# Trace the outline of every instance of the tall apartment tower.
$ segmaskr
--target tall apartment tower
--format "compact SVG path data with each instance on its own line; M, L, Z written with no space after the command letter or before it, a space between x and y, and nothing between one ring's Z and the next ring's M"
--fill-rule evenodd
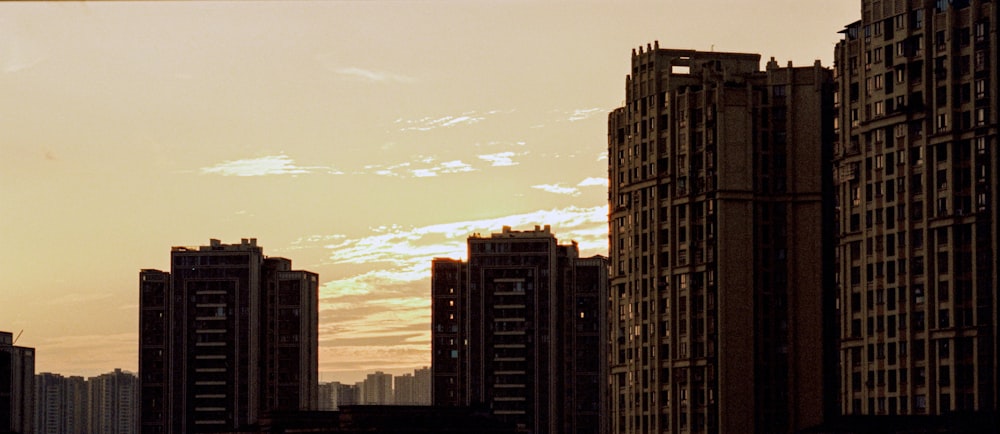
M35 349L28 347L14 346L14 337L12 333L0 331L0 432L34 433L34 385Z
M58 374L50 373L42 373L35 376L35 434L84 434L90 432L88 424L88 391L86 378L78 376L64 377ZM134 426L131 432L135 432Z
M837 107L835 161L839 346L842 413L851 415L942 414L954 411L997 411L998 396L998 231L998 205L1000 153L997 148L998 114L998 3L990 0L862 0L862 19L847 26L836 48Z
M291 261L283 258L266 258L254 239L243 239L240 244L225 244L213 239L208 246L171 248L171 273L155 270L142 270L140 274L140 333L141 433L212 432L240 429L254 423L263 412L274 410L310 410L316 408L318 380L318 277L314 272L291 270Z
M117 369L114 371L87 379L88 399L87 407L89 411L88 423L89 429L85 432L112 434L131 434L137 432L138 422L138 380L134 374Z
M393 382L393 375L378 371L367 375L363 383L363 387L361 392L363 397L361 404L370 405L388 405L394 403Z
M607 263L604 257L579 258L577 244L559 244L548 226L516 232L509 227L488 237L476 234L468 238L468 262L451 259L434 259L432 265L432 403L441 406L484 406L500 419L517 425L520 431L534 433L599 433L602 426L601 401L606 388L605 355L600 349L605 337L604 319L607 295Z
M610 194L610 298L609 317L610 397L607 403L611 433L780 433L820 424L825 410L824 389L835 382L835 352L821 344L825 330L832 330L833 305L831 260L823 252L833 233L822 228L830 213L828 166L832 125L832 73L817 63L808 67L779 67L773 59L760 71L760 55L661 49L657 44L632 51L631 73L626 79L625 106L610 112L608 134Z

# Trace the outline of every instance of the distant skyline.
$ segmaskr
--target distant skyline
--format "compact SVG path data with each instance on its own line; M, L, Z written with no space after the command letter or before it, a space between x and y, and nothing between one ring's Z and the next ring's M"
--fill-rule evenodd
M621 105L631 50L658 40L661 47L756 53L784 64L831 66L839 29L861 17L857 1L713 0L698 2L144 2L0 3L0 200L0 329L23 334L17 344L37 348L36 372L92 376L118 369L137 371L138 274L141 268L169 269L170 246L201 246L214 237L228 243L255 237L268 255L291 258L296 267L320 273L320 380L352 383L377 370L398 375L429 364L430 268L432 257L464 258L467 236L549 224L561 242L579 241L582 256L607 253L607 112Z

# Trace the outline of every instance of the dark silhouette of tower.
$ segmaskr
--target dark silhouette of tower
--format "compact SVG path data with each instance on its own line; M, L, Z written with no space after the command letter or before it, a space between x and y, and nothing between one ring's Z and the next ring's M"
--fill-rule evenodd
M171 253L171 273L155 270L142 270L140 274L140 428L143 433L208 432L240 429L254 423L263 412L275 410L310 410L316 407L318 376L318 278L314 272L291 270L291 261L283 258L266 258L254 239L243 239L240 244L223 244L217 240L199 248L173 247Z
M1000 158L997 147L998 121L998 3L990 0L862 1L860 20L846 26L835 51L838 114L834 155L836 186L837 275L841 410L845 415L942 415L952 412L996 412L998 400L998 277Z
M499 419L516 424L520 431L536 433L599 433L602 425L601 402L606 387L604 343L606 337L604 323L607 292L607 261L604 257L579 258L576 244L560 245L548 227L536 227L532 231L513 231L508 227L490 236L474 235L468 238L468 262L451 259L434 259L432 273L432 402L441 406L483 406Z
M761 72L760 55L661 49L658 44L633 50L624 106L610 113L608 125L610 225L609 352L610 362L609 433L751 432L788 433L821 423L829 404L823 395L835 396L835 353L822 344L833 326L832 259L825 250L833 239L823 223L831 221L829 168L832 116L832 73L818 63L807 67L781 67L772 59Z

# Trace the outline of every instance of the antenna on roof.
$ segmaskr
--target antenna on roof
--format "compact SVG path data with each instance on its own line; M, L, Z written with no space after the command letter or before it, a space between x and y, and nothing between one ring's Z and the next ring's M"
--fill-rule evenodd
M12 345L16 343L23 332L25 330L21 329L17 335L13 340Z

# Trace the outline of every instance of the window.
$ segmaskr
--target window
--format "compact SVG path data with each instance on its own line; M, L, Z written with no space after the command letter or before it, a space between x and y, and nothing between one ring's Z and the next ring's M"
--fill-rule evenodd
M881 89L884 87L884 83L883 76L881 75L877 75L873 77L874 81L874 89L879 90L877 89Z
M975 24L974 31L975 42L984 42L987 34L987 26L989 24L985 21L980 21Z
M977 100L986 98L986 79L977 79L975 82L975 97Z
M982 107L980 108L976 108L975 113L975 126L980 127L985 126L987 121L987 108Z
M919 29L923 27L924 15L924 10L920 9L916 9L918 10L913 11L913 28ZM947 1L945 0L937 0L940 1Z
M883 59L883 50L880 46L879 48L875 48L873 51L873 62L876 63L881 63Z
M874 116L880 116L884 115L885 112L884 107L884 102L882 101L876 101L874 104Z
M938 114L936 117L935 127L937 132L942 132L948 130L948 118L947 114Z
M895 29L900 30L905 29L906 27L906 16L905 14L901 14L893 17L894 25Z
M976 71L980 71L986 68L986 54L984 50L980 50L975 52L974 59L974 67Z

